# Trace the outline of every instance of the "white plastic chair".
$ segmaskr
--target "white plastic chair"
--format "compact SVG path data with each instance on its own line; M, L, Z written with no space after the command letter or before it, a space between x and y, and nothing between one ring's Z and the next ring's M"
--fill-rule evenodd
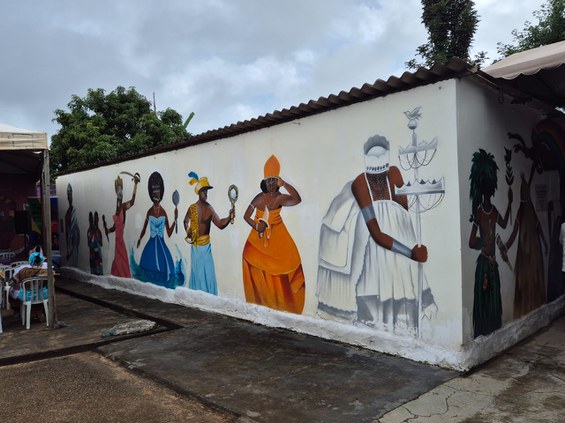
M23 326L25 323L26 329L30 329L31 311L32 304L38 304L43 303L47 326L49 325L49 321L48 286L48 278L44 276L40 277L33 277L25 279L21 282L19 297L22 302L21 310L22 324Z
M13 273L13 269L11 266L7 265L0 265L0 271L1 269L4 273L4 280L3 285L1 288L3 292L3 295L5 298L4 302L6 303L4 305L8 311L11 309L9 300L10 280Z
M5 263L9 262L14 259L16 255L15 252L8 251L10 252L1 252L0 255L0 261L4 262Z
M12 276L13 276L16 269L24 265L29 266L29 261L14 261L9 264L5 270L5 275L8 275L5 279L5 286L4 288L6 292L5 297L6 295L6 306L7 310L11 310L11 306L9 300L10 281Z
M23 261L14 261L10 263L10 267L13 269L15 269L21 266L25 265L29 265L29 261L25 261L25 260Z

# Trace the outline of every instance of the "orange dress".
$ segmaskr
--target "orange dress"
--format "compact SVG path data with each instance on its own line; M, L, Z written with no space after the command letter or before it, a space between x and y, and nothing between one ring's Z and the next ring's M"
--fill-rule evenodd
M265 306L278 310L301 314L303 310L305 298L305 280L298 250L280 216L281 208L269 211L268 224L269 225L262 238L258 237L258 231L252 230L244 247L243 254L243 277L245 294L247 302ZM264 216L264 211L257 209L254 219L256 223Z

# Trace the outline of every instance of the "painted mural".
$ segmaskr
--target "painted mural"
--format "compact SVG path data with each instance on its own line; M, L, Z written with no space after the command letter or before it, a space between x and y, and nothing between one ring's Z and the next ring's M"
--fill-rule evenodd
M108 229L105 215L102 216L103 224L107 240L109 241L109 233L115 233L115 244L114 257L111 268L111 274L118 277L131 278L130 264L124 238L124 232L126 220L126 213L135 203L136 194L137 190L137 186L141 179L138 173L132 174L128 172L122 172L119 174L124 174L131 177L134 184L132 198L128 201L123 202L124 186L123 179L118 175L115 181L116 205L115 213L112 217L113 221L113 225Z
M531 186L535 169L533 163L529 175L521 174L520 197L520 203L510 237L505 244L506 248L510 249L516 239L518 243L514 265L515 288L514 293L514 320L524 315L546 303L545 272L543 254L547 255L548 248L542 228L530 196ZM510 134L512 138L520 137L515 134Z
M517 133L508 133L508 140L513 144L511 149L505 148L505 176L508 187L508 205L503 217L491 202L497 188L497 173L499 169L493 154L481 149L473 155L471 172L472 228L469 243L469 247L482 250L477 262L475 277L473 314L474 336L486 335L501 327L503 313L511 313L512 319L518 319L565 293L562 272L562 246L559 240L563 214L565 159L565 137L559 125L549 120L542 120L533 127L530 143ZM496 254L497 248L501 257L513 274L513 297L512 310L502 310L501 299L500 277ZM535 187L536 176L551 171L558 171L560 183L558 201L546 201L548 186L541 182ZM520 168L519 203L514 222L511 223L515 159L527 165ZM496 226L505 229L510 219L511 230L506 240L496 230ZM547 210L547 229L542 225L539 212ZM537 190L543 194L537 206L531 194Z
M534 126L541 113L524 105L500 104L496 95L471 81L471 77L444 81L290 121L224 139L203 137L204 142L61 176L56 187L64 193L69 182L75 190L69 202L61 201L59 217L64 217L63 257L74 248L71 220L80 228L79 264L64 261L70 276L189 306L220 312L263 324L286 327L395 354L447 365L491 357L495 347L511 345L517 332L526 333L557 308L549 306L532 315L531 311L556 298L563 302L562 247L559 236L564 214L565 164L562 132L547 121ZM225 193L233 177L246 203L233 223L238 190L231 190L226 204ZM488 334L521 315L526 318L486 339L473 342L473 338ZM103 240L97 231L96 212L100 213ZM90 273L120 276L128 279L94 277ZM540 190L547 189L547 204L541 204ZM445 192L443 177L454 184ZM136 194L140 181L144 192Z
M80 237L80 231L78 223L78 216L76 207L73 206L73 191L70 182L67 186L67 196L69 205L65 215L66 246L66 258L69 264L76 267L78 264Z
M138 249L149 227L149 238L142 251L139 263L136 262L132 248L130 259L133 277L142 281L149 282L168 288L173 288L184 285L184 276L182 268L182 262L180 258L175 262L165 240L165 235L170 238L177 225L178 209L175 205L174 219L171 225L166 211L162 205L165 191L164 181L160 173L155 171L148 177L148 193L153 205L147 210L142 230L136 245ZM173 194L173 203L177 203L178 192Z
M93 214L92 210L89 214L89 226L87 232L87 242L89 250L89 258L90 272L95 275L103 275L103 258L102 254L103 240L102 233L99 227L99 216L96 210Z
M252 228L244 247L242 256L243 280L246 301L252 303L269 307L275 309L299 314L303 311L305 299L305 280L300 255L297 248L282 219L281 212L283 207L297 206L302 200L298 192L292 185L281 178L280 173L281 166L277 158L273 154L267 160L264 166L264 177L260 184L261 192L255 196L244 214L244 219ZM286 190L286 195L280 192L281 188Z
M470 181L470 195L472 203L472 213L471 218L472 228L469 240L469 247L480 251L476 264L474 283L473 323L475 338L481 335L486 335L501 327L502 323L502 308L499 267L496 258L496 249L497 243L504 261L508 261L507 250L496 231L496 227L506 228L511 210L511 205L513 198L513 193L510 185L508 191L508 205L503 216L492 203L492 198L496 193L498 181L497 172L499 168L493 155L482 149L473 154Z
M184 227L187 235L185 239L190 245L190 266L189 288L206 292L214 295L218 294L217 282L210 238L211 223L221 230L225 229L235 219L235 201L232 201L228 217L220 218L207 200L208 192L212 188L207 177L200 177L194 172L189 172L189 184L194 186L194 190L199 200L188 207L184 220ZM227 197L232 200L235 196ZM236 187L234 192L238 192Z
M412 144L399 150L399 156L407 169L415 170L414 183L405 183L399 168L390 164L390 141L382 135L373 135L364 143L365 171L346 184L330 205L322 224L320 234L318 280L318 313L322 318L336 319L364 325L398 334L418 336L422 317L432 318L437 312L437 306L424 274L422 264L428 260L428 250L421 242L419 214L438 205L443 195L443 180L428 182L417 179L417 169L430 163L437 147L437 140L418 142L415 131L420 114L420 106L404 114L409 120L408 126L412 131ZM416 231L408 207L415 206L417 222ZM408 195L412 200L409 205Z
M522 177L520 215L513 232L518 232L518 248L516 262L525 257L530 257L529 261L537 270L520 268L515 270L516 284L517 289L514 310L514 317L519 317L547 301L552 301L565 293L565 286L562 273L562 246L559 240L561 226L565 209L565 131L555 122L549 119L544 119L536 124L531 133L531 140L529 144L520 134L508 133L508 139L518 141L513 147L515 152L522 155L530 161L531 165L529 172ZM547 242L544 234L545 229L541 225L530 197L532 183L535 173L540 174L553 171L559 172L559 196L558 201L550 201L547 206ZM542 244L544 256L549 253L547 271L547 288L545 288L542 254ZM524 280L536 281L528 284ZM525 227L532 227L528 231ZM533 289L532 284L538 287Z

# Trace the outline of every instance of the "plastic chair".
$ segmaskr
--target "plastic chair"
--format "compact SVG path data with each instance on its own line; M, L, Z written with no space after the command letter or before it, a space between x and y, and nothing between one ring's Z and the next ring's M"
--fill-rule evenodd
M0 265L0 270L3 271L4 275L4 280L1 288L4 293L2 296L5 297L5 304L4 304L7 310L11 309L9 300L10 280L13 273L13 269L11 266L7 265Z
M25 261L25 260L23 261L14 261L10 263L10 267L13 269L15 269L18 267L25 265L29 265L29 261Z
M4 252L0 253L0 261L4 262L8 262L14 259L17 253L9 251L11 252Z
M48 287L48 278L44 276L40 277L33 277L25 279L21 282L20 287L19 297L22 302L22 306L20 308L23 326L25 323L26 329L30 329L31 311L32 304L38 304L43 303L47 326L49 326L49 320Z
M12 261L5 271L5 275L7 276L5 279L5 286L4 288L6 292L5 294L6 298L6 306L7 310L11 310L11 306L9 300L10 280L13 275L15 270L19 267L25 265L29 266L29 261Z

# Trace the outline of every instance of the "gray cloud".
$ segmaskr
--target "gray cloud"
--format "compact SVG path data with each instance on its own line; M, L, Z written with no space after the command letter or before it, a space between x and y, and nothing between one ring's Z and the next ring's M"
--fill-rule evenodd
M287 0L283 1L245 0L181 1L132 0L87 2L52 0L0 3L0 12L5 18L0 30L3 59L0 68L0 120L4 123L52 133L59 128L51 122L55 108L65 108L73 94L84 96L88 88L102 88L110 92L118 86L133 86L149 99L155 91L158 110L173 107L185 117L193 111L197 114L188 128L195 134L314 99L404 72L404 62L413 57L416 47L426 41L426 33L421 21L420 1L320 0ZM474 50L488 50L492 59L496 58L496 41L511 41L510 30L521 27L539 5L537 1L515 0L507 5L491 0L477 0L476 5L482 20L475 38Z

